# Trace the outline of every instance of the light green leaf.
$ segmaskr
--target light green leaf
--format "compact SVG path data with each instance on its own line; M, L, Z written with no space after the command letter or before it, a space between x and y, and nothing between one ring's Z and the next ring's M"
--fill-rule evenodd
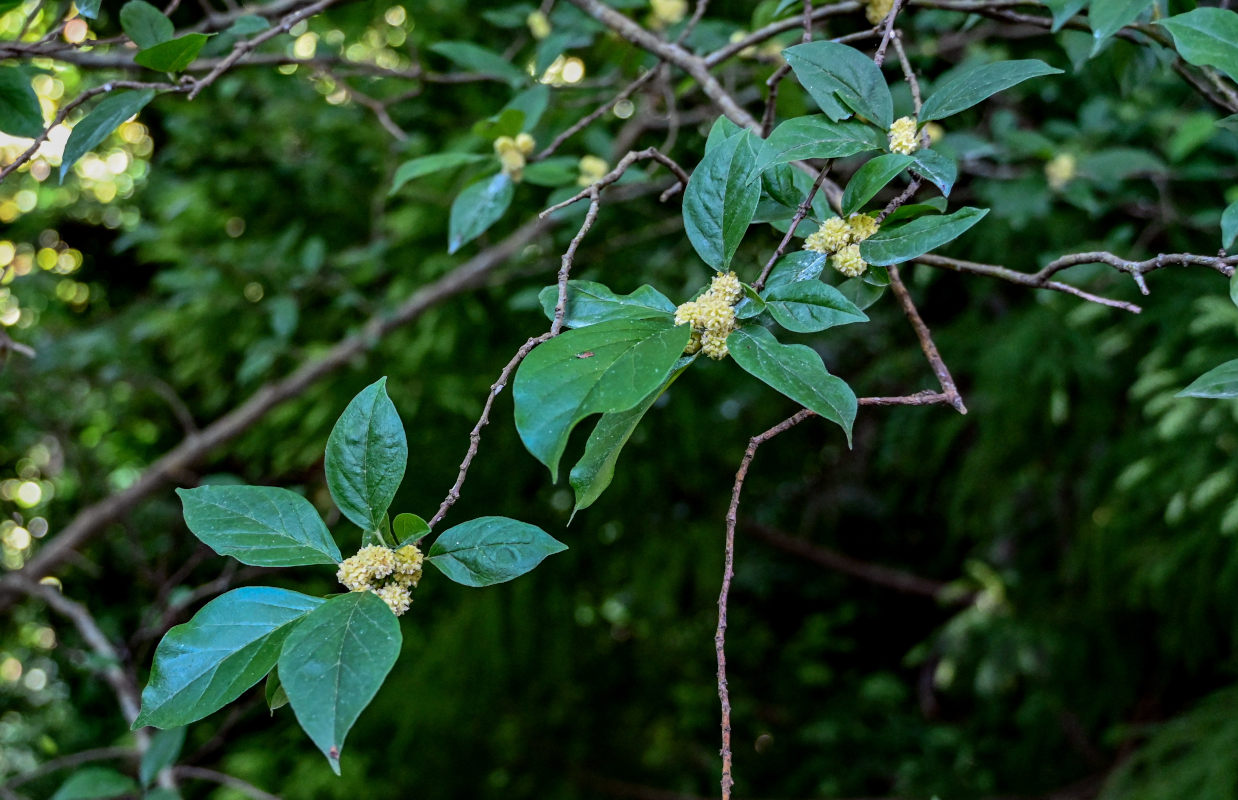
M322 603L322 599L287 590L268 587L246 587L231 591L213 600L198 611L190 621L169 630L157 647L149 681L142 694L142 709L133 726L153 725L164 729L183 726L207 716L235 699L261 679L275 664L282 645L297 620Z
M469 185L457 197L451 207L449 221L449 254L454 254L464 245L483 233L506 212L513 198L514 188L512 180L505 173L499 173Z
M237 18L230 27L223 32L224 35L241 36L246 36L262 32L270 27L270 23L263 17L251 14L247 14Z
M1238 81L1238 13L1232 10L1213 7L1201 7L1157 22L1168 29L1172 35L1178 51L1184 60L1196 66L1210 66L1221 70L1233 80Z
M1238 200L1228 206L1224 211L1221 218L1222 247L1227 250L1232 247L1235 239L1238 235Z
M818 332L840 325L868 321L868 317L835 288L816 280L804 280L773 286L764 293L767 310L780 325L790 331L804 333Z
M829 374L816 351L804 345L788 345L781 343L766 329L758 325L751 325L738 329L729 335L727 342L731 356L740 367L779 392L822 417L838 424L844 429L850 445L852 427L858 406L857 399L848 385L838 377Z
M570 156L556 156L527 165L523 173L523 181L527 184L554 188L571 184L575 184L579 176L578 159Z
M288 636L278 660L280 680L300 725L327 758L332 769L338 776L340 755L348 732L382 685L400 653L402 638L398 620L384 602L371 592L351 592L327 600L305 617Z
M547 534L538 527L506 517L490 516L471 520L444 531L434 542L427 554L427 560L452 580L465 586L482 587L509 581L534 569L549 555L567 550L567 546Z
M40 136L44 129L43 114L36 94L33 89L30 77L21 69L14 67L0 67L0 132L19 137L32 138Z
M1053 20L1051 27L1052 33L1057 33L1063 25L1077 14L1088 4L1089 0L1041 0L1051 11Z
M885 130L893 123L893 104L891 95L881 71L868 56L848 46L826 41L816 41L794 46L782 52L801 84L825 114L835 121L844 120L854 111Z
M427 522L419 516L411 513L402 513L396 516L392 524L397 547L414 544L431 531Z
M125 33L137 46L141 50L146 50L173 38L175 30L172 21L154 6L144 0L131 0L121 8L119 16L122 27Z
M434 44L428 49L442 55L469 72L489 76L503 80L516 87L528 82L529 76L497 53L472 43L463 41L442 41Z
M1093 54L1097 52L1101 44L1124 26L1134 21L1153 4L1154 0L1091 0L1088 14L1089 24L1092 28L1094 41Z
M503 111L516 110L523 114L520 131L531 131L538 123L549 105L550 95L550 87L544 84L538 84L516 94L504 107Z
M676 326L668 319L620 319L566 332L534 349L518 368L513 388L516 427L527 449L557 477L559 463L572 428L590 414L619 412L633 407L663 383L688 343L690 326Z
M874 196L913 162L912 156L895 153L888 153L869 160L851 177L843 194L841 206L844 215L849 215L858 211Z
M185 740L186 730L183 726L157 732L151 739L148 749L142 756L139 767L139 779L143 787L149 787L153 782L161 770L174 764L179 757Z
M884 146L884 138L871 126L856 121L830 122L825 116L813 115L792 118L778 125L760 147L753 175L762 173L774 165L812 158L839 158L870 150L878 150Z
M937 86L924 103L919 118L920 123L944 118L968 109L995 94L1034 77L1061 73L1062 71L1035 59L1025 59L979 65L961 70Z
M801 281L813 280L820 276L828 260L828 255L807 250L802 250L787 254L781 259L777 263L767 279L765 286L766 294L778 287Z
M473 124L472 132L481 139L493 140L501 136L515 136L525 128L525 111L515 108L505 108L497 114Z
M912 169L925 179L937 186L944 196L949 196L958 175L958 167L954 160L932 149L922 149L912 154L915 163Z
M589 281L571 280L567 284L567 300L565 308L564 325L569 328L581 328L604 322L625 319L671 319L676 311L676 305L653 287L644 285L627 295L616 294L603 284ZM539 294L539 300L547 319L553 321L558 300L558 285L544 287Z
M66 143L59 173L60 181L76 161L100 143L113 131L131 117L135 115L156 96L153 90L116 92L108 96L91 112L74 126Z
M1202 375L1187 387L1174 396L1178 397L1215 398L1233 398L1238 397L1238 359L1226 362Z
M328 488L340 511L351 521L366 530L378 530L403 478L408 460L407 438L398 414L385 389L385 376L362 390L349 404L336 423L328 439L325 455L325 469Z
M703 261L718 270L726 270L755 214L760 197L761 183L752 179L755 160L749 141L752 137L750 132L745 132L720 141L712 150L707 149L706 154L692 175L684 192L683 217L686 232L691 243Z
M209 485L191 489L176 489L183 503L185 521L191 532L220 555L230 555L247 565L280 567L340 563L340 553L328 530L310 502L300 495L284 488L229 485Z
M877 233L860 244L861 255L869 264L882 265L898 264L915 258L955 239L974 225L988 213L988 209L965 207L949 215L919 217L904 225L891 228L882 227Z
M62 784L52 796L50 800L104 800L138 792L138 786L132 779L110 768L90 766L78 769Z
M452 152L447 152L418 157L402 163L395 171L392 186L388 193L389 197L411 180L437 172L477 163L495 160L492 155Z
M194 61L209 38L205 33L190 33L143 50L135 55L134 60L136 64L155 70L174 73L183 71Z

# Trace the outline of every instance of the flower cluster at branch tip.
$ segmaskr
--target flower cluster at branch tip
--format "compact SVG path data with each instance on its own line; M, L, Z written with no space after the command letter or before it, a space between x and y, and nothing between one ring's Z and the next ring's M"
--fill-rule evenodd
M1046 163L1044 170L1049 186L1055 190L1061 190L1076 174L1076 159L1070 153L1060 153Z
M840 272L849 277L856 277L864 273L868 266L859 253L859 243L869 238L879 230L879 223L869 215L856 213L845 219L833 217L823 223L820 228L805 240L804 249L832 256L832 265Z
M650 22L651 26L658 29L663 29L679 23L688 15L688 0L650 0L651 11Z
M577 182L578 186L587 187L593 185L606 175L609 170L608 162L596 155L584 155L579 161L579 176Z
M734 307L744 295L743 288L734 272L720 273L713 278L710 288L696 300L685 302L676 308L675 325L691 325L692 337L684 352L690 354L699 350L712 359L724 359L729 353L726 342L730 333L736 329L736 316Z
M362 547L356 554L340 563L336 578L351 591L369 591L381 598L398 617L409 609L412 601L410 590L418 585L423 569L423 554L416 546L408 545L395 550L382 546L371 545Z
M532 136L527 133L520 133L516 137L502 136L496 138L493 145L502 165L502 171L514 181L520 181L523 175L523 170L526 164L526 156L532 153L535 148L535 141Z
M531 34L535 39L540 40L545 39L551 32L551 24L546 14L539 10L534 10L527 15L526 22L527 26Z
M875 26L880 24L893 8L894 0L864 0L866 17L870 23Z
M920 143L917 133L917 122L914 117L906 116L894 121L889 128L888 135L889 148L891 152L909 155L919 149Z

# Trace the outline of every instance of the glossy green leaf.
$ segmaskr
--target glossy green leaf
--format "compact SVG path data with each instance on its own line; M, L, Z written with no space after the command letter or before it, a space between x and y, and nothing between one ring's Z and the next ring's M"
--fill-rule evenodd
M504 80L514 87L528 82L529 76L498 53L469 42L459 41L442 41L434 44L428 49L447 58L467 71Z
M644 285L626 295L617 294L601 283L586 281L568 280L564 324L570 328L581 328L604 322L625 319L672 319L677 306L653 287ZM539 300L547 319L553 321L558 300L558 285L544 287L539 294Z
M893 121L893 104L891 95L882 73L869 56L845 45L824 41L816 41L794 46L782 52L801 84L825 114L836 122L849 117L853 111L886 130Z
M583 455L570 472L569 481L575 493L575 503L573 514L593 504L611 483L616 463L623 448L646 413L693 361L694 357L686 356L678 360L671 373L661 386L632 408L625 411L603 414L589 437Z
M535 348L518 368L513 388L516 427L526 447L548 469L557 481L559 463L573 426L590 414L619 412L630 409L658 388L666 379L689 340L690 329L665 319L623 319L604 322L564 333Z
M209 38L205 33L189 33L141 51L135 55L134 60L138 65L159 71L176 73L184 70L195 60Z
M865 310L872 306L884 295L886 287L872 284L860 277L847 280L838 285L838 289L842 295L860 309Z
M51 800L102 800L136 793L139 787L132 779L110 768L94 766L87 766L76 770L65 780L51 797Z
M32 138L40 136L44 129L43 113L27 72L15 67L0 67L0 132L19 137Z
M776 322L788 330L803 333L817 332L841 325L868 321L868 317L834 287L815 280L805 280L773 286L764 293L766 308Z
M395 539L398 547L414 544L431 531L427 522L419 516L411 513L401 513L395 517L392 526Z
M270 23L263 17L251 14L239 16L223 33L224 35L241 36L246 36L262 32L270 27Z
M143 787L149 787L154 781L160 771L174 764L179 757L185 740L186 730L184 726L157 732L151 739L148 749L142 756L139 766L139 779Z
M396 169L389 195L394 194L408 182L417 178L445 170L457 168L461 166L495 160L492 155L454 152L432 154L412 159L403 163Z
M265 682L264 691L264 697L272 716L276 710L283 707L288 704L288 699L286 691L284 690L278 674L278 666L270 671Z
M860 244L861 255L869 264L882 265L899 264L935 249L955 239L973 226L988 213L988 209L965 207L949 215L919 217L904 225L891 228L882 227L877 233Z
M726 270L754 216L760 197L760 181L752 180L755 160L749 141L752 135L747 131L719 142L712 150L708 150L691 177L684 193L683 210L684 226L690 242L703 261L718 270Z
M775 288L801 281L813 280L819 277L828 261L828 255L807 250L802 250L787 254L778 261L768 277L765 285L766 295Z
M1089 24L1093 31L1094 42L1093 53L1097 51L1101 44L1124 26L1136 20L1142 13L1153 5L1154 0L1091 0L1088 15Z
M822 417L838 424L844 429L850 445L852 427L858 406L856 397L848 385L838 377L829 374L816 351L804 345L787 345L778 341L770 331L758 325L751 325L739 329L730 334L727 341L731 356L740 367L782 394Z
M78 0L75 4L78 11L81 16L89 19L96 19L101 5L101 0ZM5 10L0 2L0 11ZM20 1L14 5L20 4Z
M1221 70L1233 80L1238 81L1238 13L1228 9L1212 7L1202 7L1156 22L1169 30L1179 53L1184 60L1196 66L1210 66Z
M956 114L973 106L993 95L1029 79L1046 75L1059 74L1063 71L1035 59L1023 59L979 65L961 70L935 87L931 95L925 100L919 116L919 123L940 119Z
M449 254L454 254L464 245L483 233L506 212L512 201L514 190L513 181L505 173L499 173L474 183L465 188L457 197L451 207L449 219Z
M1221 218L1222 248L1227 249L1231 248L1236 237L1238 237L1238 200L1228 206L1224 211Z
M343 515L365 530L377 530L381 527L388 509L403 478L408 460L407 438L396 408L387 395L384 377L362 390L349 404L336 423L327 441L325 456L325 468L327 484L333 498Z
M444 531L434 542L427 554L427 560L456 583L472 587L482 587L509 581L534 569L548 556L566 550L567 546L547 534L536 526L505 517L489 516L468 521Z
M1174 396L1178 397L1215 398L1233 398L1238 397L1238 358L1224 363L1201 376L1184 389Z
M275 665L282 645L295 623L324 601L319 598L272 587L247 587L233 590L213 600L198 611L190 621L169 630L157 647L149 681L142 694L142 707L133 727L148 725L164 728L183 726L202 718L231 702L256 683Z
M947 197L950 193L958 177L958 167L954 160L932 149L923 149L911 154L915 163L912 167L913 171L935 185Z
M317 564L335 564L341 561L340 552L324 523L308 500L284 488L228 485L209 485L191 489L176 489L183 503L185 521L191 532L220 555L230 555L243 563L256 566L284 567Z
M724 116L719 116L711 126L706 140L705 153L710 152L723 141L737 135L742 134L745 130Z
M888 153L871 159L861 166L850 179L843 194L841 206L844 215L849 215L858 211L874 196L913 162L912 156L896 153Z
M761 146L754 169L756 173L762 173L774 165L812 158L840 158L871 150L881 149L884 145L884 137L871 126L857 121L832 122L822 115L811 115L792 118L778 125Z
M1089 0L1042 0L1052 13L1052 19L1051 32L1057 33L1063 25L1077 14L1088 4Z
M568 156L556 156L527 165L523 173L523 181L527 184L554 188L576 183L580 173L579 168L579 159Z
M173 38L175 30L172 21L154 6L144 0L131 0L121 8L119 16L122 28L127 36L142 50L154 47Z
M153 90L115 92L109 95L84 118L74 126L66 143L59 174L61 180L75 162L100 143L121 124L135 115L152 100L155 94Z
M300 725L328 759L329 765L336 774L340 773L339 760L346 736L361 713L374 697L399 656L402 638L398 620L384 602L371 592L352 592L328 599L304 617L288 637L279 656L278 665L280 680Z
M766 304L761 295L750 284L742 283L743 296L734 307L737 320L749 319L758 316L766 310Z

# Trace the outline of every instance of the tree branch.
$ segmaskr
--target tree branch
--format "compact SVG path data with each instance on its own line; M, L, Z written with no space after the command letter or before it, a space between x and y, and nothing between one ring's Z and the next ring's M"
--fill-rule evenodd
M925 356L929 362L950 404L961 414L966 414L967 410L958 392L952 377L931 337L930 331L920 315L900 277L897 265L888 265L890 286L900 303L915 332Z

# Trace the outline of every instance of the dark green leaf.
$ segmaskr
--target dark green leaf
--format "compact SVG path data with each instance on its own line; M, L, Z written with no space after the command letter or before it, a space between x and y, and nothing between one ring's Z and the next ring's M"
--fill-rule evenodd
M461 41L442 41L434 44L428 49L447 58L467 71L502 79L514 87L528 82L529 76L497 53L472 43Z
M190 489L176 489L183 503L186 524L194 535L221 555L229 555L248 565L282 567L317 564L335 564L341 561L340 553L328 530L310 502L300 495L284 488L228 485L211 485Z
M1089 0L1042 0L1051 11L1053 19L1051 27L1052 32L1057 33L1063 25L1081 11L1087 4Z
M52 796L50 800L101 800L132 794L138 791L138 785L130 778L109 768L89 766L78 769L62 784Z
M559 462L572 429L581 420L594 413L612 413L630 409L663 384L689 340L690 329L666 319L620 319L566 332L534 349L519 367L513 386L516 426L526 447L557 479Z
M386 393L384 377L362 390L349 404L334 426L327 443L325 455L325 469L328 488L340 511L350 520L364 529L378 530L403 478L408 460L408 446L404 429L394 405Z
M849 279L840 284L838 288L841 294L858 308L864 310L875 304L885 294L885 287L873 285L861 277Z
M269 22L263 17L251 14L247 14L237 18L230 27L223 32L224 35L241 36L246 36L262 32L270 27Z
M173 73L183 71L193 62L209 38L205 33L190 33L141 51L133 57L136 64L155 70Z
M939 188L943 195L949 195L957 178L958 168L954 160L932 149L923 149L915 152L912 156L915 163L911 169Z
M995 94L1034 77L1061 73L1062 71L1035 59L1025 59L979 65L961 70L937 86L923 105L919 118L920 123L944 118L967 109Z
M288 704L288 698L286 693L279 678L277 666L270 671L265 682L264 691L264 697L272 716L274 715L274 711Z
M1233 398L1238 397L1238 360L1231 360L1207 372L1174 396L1179 397L1216 398Z
M101 4L101 0L78 0L75 4L81 16L90 19L96 19ZM0 13L6 10L4 3L0 3ZM19 5L21 0L17 0L13 4L13 6Z
M0 67L0 132L19 137L32 138L40 136L44 129L43 114L36 94L33 89L30 78L23 70L13 67Z
M405 162L396 169L389 195L393 194L411 180L440 171L456 168L465 165L494 160L494 156L489 155L453 152L447 152L418 157Z
M1124 26L1134 21L1153 4L1154 0L1091 0L1088 15L1089 23L1093 31L1094 42L1093 53L1097 51L1102 43Z
M849 386L839 378L829 374L816 351L804 345L788 345L781 343L766 329L758 325L751 325L738 329L729 335L727 342L731 356L740 367L794 401L842 427L850 444L852 427L858 406L856 398Z
M426 521L417 515L409 513L401 513L394 518L393 525L393 531L397 547L414 544L430 532L430 528Z
M749 142L752 134L744 132L721 141L711 150L707 150L705 156L693 173L684 193L683 210L684 226L691 244L706 263L720 271L727 268L755 213L760 197L761 182L753 180L754 157Z
M427 560L452 580L465 586L482 587L509 581L534 569L549 555L567 550L567 546L547 534L538 527L506 517L490 516L468 521L447 530L436 539L427 554Z
M469 185L458 195L451 207L449 221L449 243L448 252L452 254L481 234L502 216L510 205L514 192L513 181L505 174L499 173Z
M803 250L788 254L778 261L768 278L765 285L766 293L775 288L801 281L813 280L820 276L828 260L827 255L813 251Z
M1238 237L1238 200L1228 206L1223 212L1221 220L1222 242L1222 247L1227 250L1231 248L1236 237Z
M1196 66L1210 66L1220 69L1232 79L1238 82L1238 13L1228 9L1209 7L1201 7L1157 22L1167 28L1173 36L1178 51L1184 60Z
M860 244L861 256L870 264L882 265L899 264L928 252L953 240L969 229L988 213L988 209L965 207L949 215L919 217L904 225L891 228L882 227L877 233Z
M550 87L541 83L515 95L504 107L504 111L516 110L524 114L521 125L521 131L530 131L537 125L549 104L550 96Z
M131 0L121 8L119 16L122 27L125 33L142 51L172 39L174 35L174 26L170 19L152 5L144 0Z
M128 119L136 114L152 100L155 94L153 90L117 92L108 96L91 112L74 126L66 143L59 173L60 181L75 162L105 139L113 131Z
M161 770L174 764L179 757L185 740L186 728L182 726L161 731L152 736L149 747L142 756L139 767L139 780L144 787L149 787Z
M383 601L371 592L351 592L327 600L305 617L288 636L278 660L280 679L299 724L327 758L332 769L338 776L340 755L349 730L377 692L399 656L402 638L398 620Z
M187 623L171 628L158 645L149 682L142 694L142 709L133 726L151 725L164 728L183 726L202 718L231 702L256 683L275 665L281 647L294 623L323 602L320 598L272 587L245 587L228 592L207 604Z
M644 285L627 295L616 294L603 284L589 281L570 280L567 285L567 300L565 308L564 324L569 328L581 328L603 322L625 319L671 319L676 311L676 305L653 287ZM547 286L539 294L539 300L547 319L553 321L558 300L558 286Z
M893 121L893 102L887 85L881 71L867 55L845 45L824 41L816 41L794 46L782 52L801 84L825 114L835 121L847 118L853 111L886 130Z
M473 124L473 133L483 139L493 140L501 136L515 136L525 128L525 111L515 108L506 108L497 114Z
M835 288L816 280L804 280L775 286L765 291L766 308L774 319L787 330L803 333L819 332L840 325L868 321L868 317Z
M888 153L869 160L851 177L843 194L841 207L844 215L849 215L858 211L874 196L913 162L912 156L895 153Z
M553 157L527 165L523 173L523 181L528 184L549 187L556 187L574 184L579 176L578 159L567 156Z
M705 152L710 152L723 141L744 132L744 129L735 124L724 116L719 116L712 125L708 134L706 143Z
M831 122L821 115L795 117L778 125L761 146L754 169L755 173L762 173L774 165L812 158L839 158L870 150L878 150L884 146L884 138L871 126L855 121Z
M760 294L751 285L741 283L744 295L734 307L737 320L743 320L758 316L766 310L766 303Z

